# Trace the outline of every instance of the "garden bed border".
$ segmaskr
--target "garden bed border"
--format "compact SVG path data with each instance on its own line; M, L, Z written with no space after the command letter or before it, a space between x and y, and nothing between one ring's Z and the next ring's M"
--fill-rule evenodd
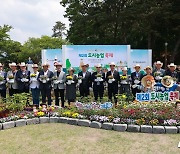
M27 125L33 125L47 123L63 123L72 125L81 126L87 127L100 129L111 130L122 132L126 132L125 131L129 132L144 133L163 134L175 134L180 133L180 126L160 126L142 125L124 124L116 124L108 122L102 123L96 121L92 121L85 119L79 119L63 117L38 117L40 118L35 117L37 118L27 119L20 119L15 121L11 121L3 123L0 123L0 130L4 130L16 127L19 127Z

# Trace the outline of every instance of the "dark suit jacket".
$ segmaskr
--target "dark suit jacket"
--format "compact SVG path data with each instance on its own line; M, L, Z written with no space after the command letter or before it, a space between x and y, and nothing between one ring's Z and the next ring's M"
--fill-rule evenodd
M98 82L95 81L96 78L97 80L96 74L97 76L97 72L95 72L92 74L92 78L91 78L93 83L93 87L96 87ZM101 72L98 74L102 74L102 77L103 81L99 82L101 86L104 86L104 84L103 84L105 80L105 73Z
M15 80L16 79L18 85L18 89L21 90L25 89L29 89L29 84L31 83L27 82L22 82L21 79L23 78L27 78L30 82L30 71L26 70L25 73L25 74L24 76L21 70L18 70L16 74Z
M79 87L81 90L81 88L88 89L90 88L88 87L92 87L92 82L90 81L92 81L91 77L91 73L87 71L85 76L86 77L82 79L82 82ZM82 71L78 73L78 76L82 76L83 78L83 72Z
M180 83L180 78L178 72L174 71L175 72L172 72L169 70L168 69L165 73L165 75L171 76L172 78L176 78L178 83L179 81Z
M0 90L2 90L6 89L6 83L7 73L3 71L0 73L0 74L4 79L2 82L1 80L2 84L0 84Z
M131 73L131 77L132 85L134 85L134 82L137 77L136 76L136 72L132 72L134 73ZM141 80L142 79L144 75L143 74L139 72L138 75L139 73L138 78L140 82Z
M110 83L108 83L108 79L109 81L108 77L112 75L111 72L112 71L108 71L106 76L106 80L108 84L108 88L112 88L112 87L116 89L117 91L118 87L118 84L120 80L120 76L118 71L115 70L113 74L113 76L115 80L114 82Z
M39 73L38 78L37 78L40 83L39 88L40 89L51 89L52 87L52 82L53 72L49 70L48 71L47 76L49 79L50 80L45 83L42 83L42 81L40 79L41 76L44 75L44 71L42 69Z

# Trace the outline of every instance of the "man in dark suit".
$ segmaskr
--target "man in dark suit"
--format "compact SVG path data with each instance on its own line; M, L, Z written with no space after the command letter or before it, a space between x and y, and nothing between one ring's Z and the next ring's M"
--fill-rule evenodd
M38 76L38 80L40 83L39 89L40 89L42 97L42 103L45 104L46 104L46 96L48 100L48 105L51 105L52 100L51 99L51 92L52 86L51 81L52 83L53 72L48 69L49 68L49 64L46 63L46 64L41 65L43 66L43 70L40 71Z
M172 63L169 65L168 66L169 69L165 71L165 75L171 76L174 80L175 83L179 83L180 81L178 72L176 70L176 65L173 63Z
M79 84L80 96L83 97L87 97L89 94L89 89L92 85L91 78L91 73L87 71L88 65L89 64L86 64L82 63L81 65L82 71L78 73L78 77L81 78L83 78L77 82L79 82Z
M137 93L141 92L142 91L136 88L138 87L134 85L140 85L141 84L141 80L143 77L143 75L140 71L141 68L139 64L136 64L134 68L135 70L135 72L131 73L132 87L132 92L134 96L135 97L136 97L136 93Z
M101 64L97 64L96 66L96 70L98 70L92 74L93 90L94 95L95 99L96 102L98 99L99 96L101 101L102 100L104 92L104 87L105 73L102 72L101 67L102 69Z
M16 79L18 87L18 92L21 93L29 93L30 78L30 71L26 70L26 65L23 61L19 66L20 66L20 70L17 71L15 79Z
M0 84L0 94L2 98L6 98L6 80L7 74L4 70L3 72L3 66L0 62L0 75L1 79Z
M160 83L162 78L163 78L165 74L165 70L163 68L162 70L163 63L160 61L158 61L154 64L157 64L154 66L156 66L154 70L153 71L152 75L154 76L156 82L159 83Z
M111 62L110 65L110 71L108 71L106 76L106 80L108 84L108 96L111 101L112 101L112 96L114 96L115 106L117 105L117 100L116 96L118 93L118 84L120 80L120 76L118 71L115 70L115 66L116 66L114 62Z

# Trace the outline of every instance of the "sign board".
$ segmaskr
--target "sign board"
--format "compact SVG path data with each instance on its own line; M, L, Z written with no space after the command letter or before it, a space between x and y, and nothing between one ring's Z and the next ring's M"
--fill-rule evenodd
M136 100L140 102L153 101L175 101L179 99L179 91L172 91L170 92L159 92L143 93L137 93L136 96Z
M99 103L93 102L88 104L82 103L77 101L75 104L75 105L78 109L82 109L89 110L87 109L91 110L95 110L106 109L110 109L114 106L113 105L111 102L107 102L98 104Z
M42 59L42 64L44 63L48 63L50 66L50 70L53 71L54 71L55 67L54 69L54 63L55 61L62 62L62 49L44 49L41 51Z
M152 66L152 50L144 49L132 49L128 55L130 56L128 56L129 60L128 58L129 64L128 66L131 70L132 73L134 71L134 67L136 64L140 64L142 69L142 71L145 67L150 66Z
M77 71L75 72L79 72L81 68L80 67L82 63L86 63L89 64L89 71L91 72L95 69L94 66L99 63L102 64L102 67L109 68L109 63L111 62L115 62L118 71L121 71L121 68L125 66L128 66L128 53L130 50L130 45L63 45L62 49L63 51L63 55L64 65L66 68L67 69L71 67L72 67Z

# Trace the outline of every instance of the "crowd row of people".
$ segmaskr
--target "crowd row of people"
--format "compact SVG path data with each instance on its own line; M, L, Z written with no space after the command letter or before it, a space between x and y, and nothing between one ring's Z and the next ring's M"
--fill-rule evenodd
M90 89L92 88L94 96L95 101L103 98L105 87L107 87L109 100L112 100L112 96L116 105L117 103L116 94L120 93L121 94L125 93L128 94L132 93L134 96L140 92L148 92L153 90L152 87L145 86L144 87L145 83L150 84L154 83L161 84L161 79L165 76L171 77L173 79L173 83L177 85L180 81L180 73L176 70L176 66L173 62L168 66L168 70L162 69L163 63L157 60L156 64L156 68L152 70L152 67L148 66L144 69L145 73L144 75L141 71L142 67L138 64L134 66L135 71L129 75L127 73L128 70L126 66L122 68L122 75L120 75L118 71L115 70L116 66L114 62L109 63L110 70L104 69L103 70L101 64L95 65L96 71L92 73L88 71L88 64L81 64L82 71L75 75L75 70L69 67L67 75L62 69L62 63L56 62L55 65L56 70L53 72L49 70L49 64L42 64L42 70L38 72L39 66L36 64L32 64L33 72L28 71L25 63L23 62L19 64L20 69L17 69L17 66L15 62L9 64L10 71L6 72L3 70L3 66L0 62L0 91L1 97L5 98L6 96L7 87L6 84L8 84L8 90L10 96L17 93L27 93L32 92L33 104L35 105L39 105L40 95L41 93L43 105L47 101L48 105L52 104L51 93L53 88L55 99L55 105L59 106L60 98L61 100L61 106L64 107L65 97L68 101L70 106L70 102L75 102L76 98L76 91L78 87L81 97L87 97L90 93ZM169 90L168 88L163 90ZM165 81L168 82L169 80Z

